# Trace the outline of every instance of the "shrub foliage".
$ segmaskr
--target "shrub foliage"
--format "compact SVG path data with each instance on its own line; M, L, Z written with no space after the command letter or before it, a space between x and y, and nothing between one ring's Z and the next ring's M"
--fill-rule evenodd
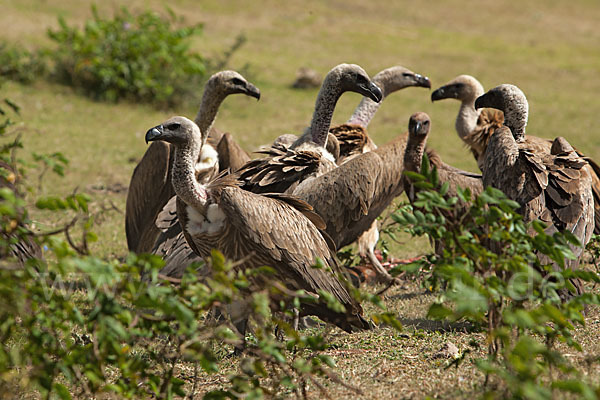
M97 9L92 7L93 19L86 22L83 29L73 26L69 26L63 18L59 18L59 29L47 31L49 36L58 45L51 55L56 64L54 70L55 77L62 82L82 89L90 95L99 99L112 101L123 99L156 103L160 105L173 105L197 91L205 73L205 63L200 55L190 50L190 41L192 37L200 35L202 31L202 25L178 27L178 20L172 12L167 19L149 11L134 15L124 8L117 12L112 19L100 16Z
M600 388L585 380L583 373L575 368L557 347L558 342L580 352L582 348L573 336L576 325L585 325L584 312L585 304L600 304L600 297L595 294L576 294L572 281L599 282L600 278L593 271L564 269L564 260L573 257L570 245L579 245L576 238L568 233L556 233L551 236L544 233L544 225L538 221L526 224L516 210L519 206L500 191L490 187L473 199L469 190L459 191L459 197L463 202L472 201L472 206L463 211L454 206L459 199L447 195L448 185L439 183L437 174L424 155L421 173L406 173L420 190L411 210L405 207L392 216L396 222L414 235L426 235L443 243L443 251L428 256L415 264L401 267L397 272L403 269L428 271L427 286L435 288L445 288L439 302L430 305L429 317L454 320L466 319L487 333L488 358L475 360L477 367L489 377L505 383L499 388L488 386L485 397L490 398L507 398L550 399L559 393L563 396L570 392L586 398L594 398L600 394ZM545 255L553 264L543 264L535 253Z

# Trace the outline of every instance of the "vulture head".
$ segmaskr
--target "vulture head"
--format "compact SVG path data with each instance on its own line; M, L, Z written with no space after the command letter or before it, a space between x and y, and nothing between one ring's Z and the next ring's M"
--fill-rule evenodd
M201 143L201 135L200 130L194 122L182 116L176 116L171 118L159 125L148 130L145 136L146 143L153 141L161 140L176 145L188 145L194 143Z
M382 89L384 99L385 98L394 92L411 86L422 87L431 89L431 83L428 77L415 73L408 69L397 65L397 66L385 69L373 77L373 82Z
M408 128L410 137L421 138L426 137L429 133L430 128L431 124L430 118L427 113L422 112L418 112L410 116Z
M485 92L484 91L483 87L479 81L470 75L460 75L446 84L435 90L431 95L432 102L444 99L456 99L467 103L471 103Z
M358 93L378 103L382 100L383 96L381 89L374 83L370 79L367 73L359 66L355 64L340 64L332 69L327 75L323 84L323 87L328 87L332 82L339 88L338 93L340 94L346 91L350 91Z
M524 137L528 118L528 102L523 92L516 86L509 84L502 84L490 90L483 95L477 98L475 102L475 108L477 109L486 107L498 109L504 112L504 123L511 131L516 140Z
M220 88L222 95L226 96L232 94L244 94L255 98L259 101L260 97L260 90L254 85L246 80L242 75L235 71L227 70L225 71L221 71L214 74L210 77L206 84L207 87L211 86Z

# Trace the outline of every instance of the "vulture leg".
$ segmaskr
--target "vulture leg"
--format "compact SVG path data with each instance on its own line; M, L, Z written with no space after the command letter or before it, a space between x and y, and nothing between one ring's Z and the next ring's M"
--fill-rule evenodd
M360 236L358 240L358 245L359 253L362 258L366 257L370 262L374 268L378 278L384 282L389 282L395 279L390 275L377 258L374 251L379 238L378 226L377 225L377 220L375 220L369 229Z

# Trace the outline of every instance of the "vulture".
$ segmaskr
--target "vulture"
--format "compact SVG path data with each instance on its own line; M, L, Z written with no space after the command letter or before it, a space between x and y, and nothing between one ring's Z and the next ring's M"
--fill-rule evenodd
M332 311L321 301L302 304L301 315L314 315L349 332L355 329L369 329L370 325L362 316L362 308L339 279L341 272L336 262L334 253L319 229L324 227L324 223L308 204L292 196L281 194L257 194L241 189L236 174L222 174L203 184L196 179L195 166L207 133L202 134L197 125L185 117L174 117L151 129L145 135L146 141L166 141L175 147L172 175L172 182L176 195L177 216L188 244L199 257L207 257L213 248L221 251L227 259L241 262L238 268L257 268L267 265L275 270L274 276L290 290L303 290L318 300L321 292L328 292L344 306L345 311ZM258 274L251 278L250 290L263 288L266 282L266 276ZM312 268L317 259L322 260L326 268Z
M366 73L360 66L353 64L340 64L332 69L326 76L319 92L310 126L303 135L288 147L278 144L273 145L269 150L262 151L267 157L262 158L251 161L238 171L243 182L243 188L257 193L275 192L280 193L292 193L298 185L337 167L333 155L326 150L328 134L333 113L338 100L344 92L351 91L370 97L375 102L381 101L382 95L380 88L371 81ZM282 143L283 138L279 137L275 142Z
M459 136L470 149L480 168L484 153L489 139L496 129L502 127L504 120L504 116L502 111L491 108L487 108L476 110L474 105L477 98L484 94L484 88L478 80L469 75L461 75L431 93L431 99L433 102L448 98L460 100L461 104L455 124L455 128Z
M361 101L350 118L346 123L331 128L330 132L338 139L340 148L340 157L339 164L349 157L376 149L377 147L367 133L366 129L371 120L381 105L381 102L375 102L368 97L363 97ZM431 88L430 80L426 77L411 71L401 66L394 66L381 71L373 77L373 82L381 88L383 99L392 93L408 87L416 87Z
M361 101L348 121L344 124L333 127L329 130L339 142L340 154L337 163L341 164L352 157L378 148L368 134L366 129L369 123L379 108L381 102L377 103L365 96ZM381 71L374 76L373 80L382 90L383 100L391 93L411 86L431 88L431 84L428 78L413 72L401 66L394 66ZM391 278L375 255L374 250L379 238L378 226L376 219L370 228L358 238L357 243L358 251L361 257L367 257L381 277L386 280Z
M419 112L412 115L409 120L408 131L408 139L404 155L404 171L420 172L423 154L425 150L426 143L431 127L431 121L429 115L423 112ZM440 157L435 151L430 149L427 152L431 165L436 167L440 183L449 182L449 188L448 192L449 196L457 196L458 193L457 188L469 188L474 196L478 195L483 191L482 175L458 169L443 162ZM405 177L405 190L410 201L414 202L417 189L412 185L409 179Z
M159 231L155 224L156 217L165 205L175 194L171 184L171 171L174 154L174 150L170 144L165 142L154 142L148 149L140 162L133 171L126 202L126 235L129 250L137 253L150 252L155 244ZM260 99L260 91L236 71L222 71L213 75L206 83L201 104L195 121L204 132L214 132L220 141L212 140L213 146L203 146L196 165L197 174L207 179L219 170L219 166L232 167L239 164L236 157L243 151L236 146L228 133L223 134L211 129L221 103L229 95L239 93Z
M459 99L461 103L455 126L459 136L471 150L481 170L482 170L483 157L489 141L495 130L503 126L504 116L501 110L491 108L475 109L475 100L484 93L483 87L479 81L470 75L461 75L433 92L431 96L432 102L448 98ZM584 158L589 164L584 167L590 175L592 180L592 188L594 199L594 213L595 223L594 232L600 235L600 167L592 160L586 157L580 152L575 149L578 155ZM538 151L549 152L554 141L528 135L524 139L530 147Z
M335 105L343 92L353 91L370 96L375 100L381 99L381 91L377 86L371 83L367 74L358 65L341 64L331 70L326 77L316 101L312 122L307 131L317 140L304 142L296 149L289 149L282 145L276 144L271 148L263 152L267 157L250 161L238 171L243 189L258 193L292 193L299 183L336 167L333 157L323 146L328 133L329 125ZM171 201L159 214L155 224L162 231L155 242L152 252L162 256L166 264L160 272L168 276L177 277L181 276L190 263L199 260L192 250L188 248L181 232L181 228L177 220L175 202ZM335 136L328 144L336 143Z
M404 156L404 171L420 172L421 165L427 139L431 126L431 121L429 116L423 112L419 112L412 115L409 120L408 129L409 133ZM461 170L444 163L435 151L429 149L428 154L431 165L437 169L440 184L447 182L449 183L448 195L456 197L458 193L457 188L469 188L473 196L479 195L483 191L482 177L481 175ZM408 198L411 203L415 202L418 189L412 183L410 179L404 176L404 188ZM454 208L455 215L458 217L464 213L469 205L459 202ZM440 254L442 243L436 241L435 245L436 253Z
M514 85L503 84L489 91L475 100L475 108L489 107L498 109L504 112L504 126L496 130L489 140L483 159L483 182L503 191L508 197L520 204L519 212L527 222L539 219L547 225L546 233L551 234L558 231L570 231L580 242L582 246L571 246L576 259L565 261L566 267L575 269L594 230L594 199L592 191L592 177L586 161L578 155L569 143L564 138L559 137L552 141L550 148L535 145L539 142L527 140L525 132L528 116L528 102L523 92ZM572 282L580 294L583 289L579 282Z

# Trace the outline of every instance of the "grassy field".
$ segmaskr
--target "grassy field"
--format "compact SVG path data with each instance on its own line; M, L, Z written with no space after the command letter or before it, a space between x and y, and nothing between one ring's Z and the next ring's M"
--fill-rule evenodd
M600 32L597 28L600 12L597 0L513 2L509 0L364 2L360 0L284 2L207 1L177 0L168 2L151 0L123 2L112 0L97 5L102 13L109 14L125 3L132 10L152 9L163 13L167 2L177 15L184 15L188 23L204 22L204 34L193 45L208 58L219 54L234 42L237 35L243 33L249 40L232 58L228 68L248 70L247 77L262 90L261 102L234 95L223 104L216 126L233 133L242 146L251 151L282 133L301 131L310 121L317 90L298 91L290 88L298 68L305 65L323 74L340 62L361 64L371 76L387 67L399 64L429 77L434 88L463 73L475 75L487 89L502 83L513 83L522 88L531 103L528 133L549 138L563 136L590 157L600 160L600 124L596 116L600 106ZM1 95L20 105L26 149L41 152L61 151L71 160L65 180L46 175L40 193L67 195L75 188L93 194L99 204L112 202L119 211L111 211L96 229L100 239L93 249L99 254L120 258L127 253L124 230L124 207L129 177L146 148L143 137L146 130L174 114L194 116L196 109L157 110L145 105L98 103L78 95L69 88L40 81L32 85L4 84ZM363 389L364 398L420 398L428 395L442 398L473 397L484 380L467 362L458 369L443 370L446 361L431 357L447 340L464 350L470 340L483 341L483 335L468 333L423 319L432 296L424 294L413 281L385 296L388 306L399 313L407 331L402 336L385 329L353 336L338 334L336 349L331 351L344 377ZM433 125L429 143L450 165L475 171L477 166L454 132L454 121L459 104L449 100L434 104L429 101L430 92L420 88L411 88L388 97L370 126L371 137L380 145L406 130L410 114L421 110L430 114ZM0 38L28 48L51 45L45 30L56 27L58 15L78 25L91 16L90 1L0 0ZM579 332L587 354L572 354L575 361L583 363L586 355L599 355L600 315L592 309L587 327ZM355 94L346 94L341 98L332 122L343 123L361 98ZM426 246L412 241L394 248L394 256L401 258L422 254ZM207 376L205 390L226 378ZM35 214L39 226L50 227L54 222ZM349 394L334 386L331 392L341 399ZM598 381L599 370L592 370L590 374Z

